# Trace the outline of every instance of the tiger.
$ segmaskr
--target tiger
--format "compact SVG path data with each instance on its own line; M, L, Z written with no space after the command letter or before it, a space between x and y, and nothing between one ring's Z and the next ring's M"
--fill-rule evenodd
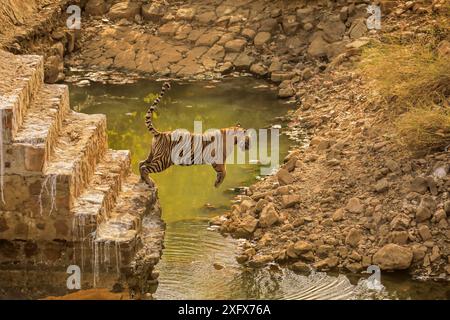
M195 134L179 129L172 131L161 132L156 129L153 124L153 114L164 95L171 87L170 82L165 82L159 94L148 109L145 118L145 123L148 130L153 136L150 152L145 160L139 162L139 170L141 178L150 188L154 187L154 183L148 174L162 172L175 164L178 165L188 166L202 164L210 164L216 173L216 178L214 183L214 187L218 188L224 180L226 175L226 169L225 162L228 155L234 150L234 146L238 144L242 151L250 149L250 135L246 135L246 129L242 128L239 123L234 126L200 134ZM210 157L206 156L202 151L208 149L208 146L211 151ZM174 161L174 155L179 156L183 161ZM213 141L217 149L222 152L217 154L213 147ZM182 154L186 150L186 154Z

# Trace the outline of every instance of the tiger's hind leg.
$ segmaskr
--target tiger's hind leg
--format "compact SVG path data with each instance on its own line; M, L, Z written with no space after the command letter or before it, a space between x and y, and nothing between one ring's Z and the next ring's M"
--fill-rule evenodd
M226 169L225 164L212 164L213 169L215 170L217 174L216 176L216 180L214 185L216 188L220 186L224 180L226 175Z

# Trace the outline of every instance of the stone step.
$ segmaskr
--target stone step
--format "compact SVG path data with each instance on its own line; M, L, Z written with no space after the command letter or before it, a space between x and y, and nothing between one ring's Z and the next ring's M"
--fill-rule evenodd
M11 144L7 146L6 159L7 167L6 174L11 173L26 175L34 174L42 171L45 164L49 160L51 156L65 117L70 110L69 101L68 87L64 85L44 85L42 89L36 96L23 120L22 125L14 136Z
M44 178L41 189L51 190L45 194L45 204L51 213L53 208L59 215L70 214L70 210L74 207L75 201L88 186L95 171L96 165L104 156L107 150L107 146L106 119L105 115L90 115L78 113L71 111L63 121L63 128L60 133L49 161L45 163L43 170Z
M97 166L91 182L89 186L76 200L73 208L71 211L74 221L74 239L82 241L91 235L97 228L98 224L107 219L116 204L116 201L124 180L129 173L131 158L129 150L118 151L112 150L108 150L103 160Z
M0 50L0 72L1 76L0 83L0 113L4 126L2 134L3 139L3 143L9 143L18 131L28 108L35 95L41 88L43 84L44 74L43 56L27 55L17 56Z
M122 184L130 170L130 154L129 150L121 151L108 150L103 158L96 167L88 187L74 202L74 208L67 214L60 214L58 206L51 208L52 199L46 191L51 191L50 180L46 188L41 189L42 195L40 200L38 196L31 198L35 203L37 213L29 214L25 211L2 211L0 222L5 226L0 231L0 238L11 240L26 240L53 241L57 240L74 241L83 241L92 237L92 232L96 230L97 226L115 206ZM43 203L41 208L39 202ZM42 188L40 183L38 188Z
M151 214L156 200L156 191L149 189L145 183L139 181L139 177L132 174L127 179L117 200L117 204L107 220L102 221L97 228L94 242L101 246L104 244L113 244L119 247L120 256L118 259L122 268L129 266L135 255L145 244L146 238L151 235L142 233L143 225L143 221L147 221L146 228L150 228L154 225L155 229L162 230L160 216ZM149 217L156 219L153 224L148 220ZM159 232L157 236L162 236ZM157 251L158 256L160 251Z

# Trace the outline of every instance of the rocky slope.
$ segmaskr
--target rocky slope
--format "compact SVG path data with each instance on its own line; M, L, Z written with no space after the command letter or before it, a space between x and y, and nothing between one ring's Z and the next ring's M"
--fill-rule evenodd
M284 164L277 174L251 186L245 195L239 196L231 211L223 216L214 218L210 223L219 225L222 232L249 239L237 261L256 268L274 261L285 264L300 272L309 272L310 268L321 270L339 269L359 273L371 265L377 265L383 270L407 270L415 277L449 279L450 275L450 196L450 154L448 150L422 156L412 155L399 145L393 129L392 112L372 88L370 83L356 71L353 63L358 57L345 54L328 66L326 72L318 74L295 88L301 103L290 124L292 128L307 127L312 138L309 146L293 150L286 158ZM426 35L434 28L433 7L411 2L392 8L390 15L385 18L382 32L373 38L395 36L407 39L412 33Z

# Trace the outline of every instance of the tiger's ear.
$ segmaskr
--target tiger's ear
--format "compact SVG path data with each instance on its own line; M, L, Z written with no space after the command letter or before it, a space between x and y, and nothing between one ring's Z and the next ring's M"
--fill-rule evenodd
M236 127L239 127L240 129L241 125L239 122L236 124Z

